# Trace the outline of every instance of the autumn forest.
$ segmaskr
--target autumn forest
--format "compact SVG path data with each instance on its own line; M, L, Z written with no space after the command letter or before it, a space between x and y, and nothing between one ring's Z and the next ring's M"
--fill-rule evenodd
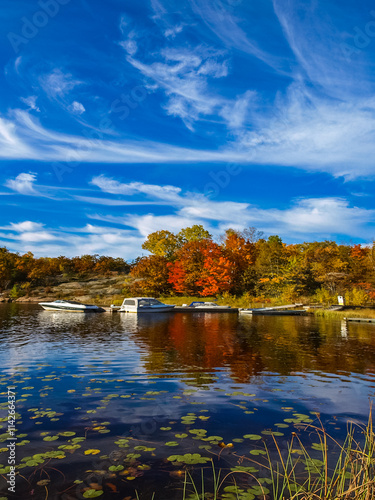
M202 225L194 225L175 233L165 230L150 233L141 247L150 254L136 259L130 264L123 259L96 255L85 255L78 257L35 258L31 252L21 255L13 253L5 248L0 248L0 286L3 293L10 290L14 296L26 294L35 286L48 286L60 275L73 279L91 275L105 276L112 275L124 275L124 295L170 296L174 295L210 297L219 296L245 296L265 300L277 298L286 301L311 298L319 302L326 302L338 294L346 296L347 303L354 305L371 304L375 299L375 244L369 246L338 244L334 241L306 242L295 244L285 244L279 236L273 235L265 238L262 232L253 227L240 231L229 229L216 241Z

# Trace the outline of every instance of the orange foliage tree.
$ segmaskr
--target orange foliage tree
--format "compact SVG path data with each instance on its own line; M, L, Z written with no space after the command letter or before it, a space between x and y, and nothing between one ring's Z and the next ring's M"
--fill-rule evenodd
M131 286L131 292L136 295L155 295L166 294L171 290L171 286L168 280L168 261L165 257L157 255L150 255L152 256L142 257L136 261L131 270L131 276L135 279Z
M174 291L185 294L205 296L214 295L230 290L232 286L232 277L233 275L231 261L225 257L223 250L219 245L209 240L203 240L201 241L192 241L185 244L177 253L177 260L169 265L169 283L172 284Z

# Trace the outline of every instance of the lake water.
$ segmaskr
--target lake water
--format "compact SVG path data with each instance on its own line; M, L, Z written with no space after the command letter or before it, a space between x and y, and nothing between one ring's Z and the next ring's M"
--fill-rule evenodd
M134 499L136 490L140 499L153 500L182 499L184 471L205 468L209 477L212 457L217 468L226 472L241 466L254 467L253 477L265 477L267 472L255 450L262 450L267 439L272 448L273 431L281 449L285 449L294 431L306 445L315 438L305 426L320 425L317 416L331 434L339 440L345 433L348 419L361 423L366 422L375 390L375 325L350 323L306 317L241 317L236 314L170 313L149 315L101 314L86 315L43 311L37 305L7 304L0 306L0 351L2 407L0 498L49 499L70 500L97 493L101 499ZM16 457L19 475L16 484L16 495L8 494L6 478L8 454L7 447L7 389L10 385L16 387ZM198 455L186 459L197 463L186 464L173 457L190 453ZM249 476L244 476L245 486L255 481ZM219 443L234 444L223 449Z

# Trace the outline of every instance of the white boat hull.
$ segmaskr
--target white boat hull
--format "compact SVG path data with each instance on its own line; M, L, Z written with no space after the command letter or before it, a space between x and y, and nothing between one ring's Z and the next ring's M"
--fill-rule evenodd
M56 302L48 302L38 303L42 308L47 311L51 311L72 312L84 313L93 312L103 312L103 309L99 307L94 305L90 305L75 303L71 303L68 301L58 301L60 302L54 301Z
M141 313L155 313L168 312L173 310L175 306L170 306L172 307L154 307L156 308L148 307L140 308L136 309L124 308L120 308L119 312L134 313L138 314Z
M118 312L135 313L137 314L142 313L157 313L168 312L173 310L175 306L167 304L162 303L155 299L150 297L136 297L132 298L125 298Z

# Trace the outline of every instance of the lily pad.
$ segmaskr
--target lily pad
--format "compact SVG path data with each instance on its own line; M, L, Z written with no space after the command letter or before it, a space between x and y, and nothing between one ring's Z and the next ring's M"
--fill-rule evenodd
M168 461L183 463L191 465L194 464L203 464L208 462L212 460L211 459L207 457L203 457L199 454L195 453L194 454L188 453L189 454L181 455L173 455L167 458Z
M115 466L114 465L109 467L109 471L113 472L120 471L124 470L124 466L121 465Z
M257 434L247 434L243 436L245 439L255 440L257 440L261 439L261 436Z
M103 494L103 490L100 490L91 489L87 490L83 493L83 497L86 498L95 498L100 496Z
M86 455L95 455L101 452L100 451L99 449L87 449L89 450L85 450L84 453Z
M59 436L47 436L42 439L45 441L54 441L59 439Z

